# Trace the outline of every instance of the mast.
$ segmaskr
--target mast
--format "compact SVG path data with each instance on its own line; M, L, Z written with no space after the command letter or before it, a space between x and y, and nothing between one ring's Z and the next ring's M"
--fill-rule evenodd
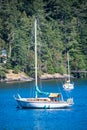
M37 86L37 20L35 18L35 89ZM37 98L37 90L35 93L35 97Z
M68 70L69 80L70 82L70 72L69 61L69 53L67 51L67 58L68 66Z

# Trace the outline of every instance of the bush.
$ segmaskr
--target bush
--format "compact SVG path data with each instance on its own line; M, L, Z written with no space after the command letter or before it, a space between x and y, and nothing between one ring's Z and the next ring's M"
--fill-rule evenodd
M8 57L6 64L6 68L8 69L12 69L11 59L9 58Z
M8 70L5 68L1 68L1 71L5 72L3 73L8 73Z
M18 67L15 67L13 71L13 73L18 74L20 71Z
M5 79L6 77L6 75L4 71L0 71L0 79Z

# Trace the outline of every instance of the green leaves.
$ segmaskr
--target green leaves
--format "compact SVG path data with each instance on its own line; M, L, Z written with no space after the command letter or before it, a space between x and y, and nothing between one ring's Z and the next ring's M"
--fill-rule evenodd
M43 73L41 72L53 73L57 72L62 73L66 73L65 61L64 57L67 50L70 54L70 58L71 70L87 70L87 16L86 12L87 8L87 4L86 0L81 1L77 0L71 0L73 1L67 0L47 0L49 1L43 0L20 0L22 1L16 0L12 0L10 1L6 0L2 2L0 2L0 8L1 6L0 13L0 51L5 48L7 52L7 64L6 64L8 68L14 68L20 69L31 75L34 75L34 22L35 18L37 18L38 28L37 36L38 46L38 66L41 65L41 71L39 68L39 74Z

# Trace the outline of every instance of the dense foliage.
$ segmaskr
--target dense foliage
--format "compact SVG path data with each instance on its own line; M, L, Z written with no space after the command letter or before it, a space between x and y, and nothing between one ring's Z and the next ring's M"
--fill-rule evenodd
M87 1L85 0L1 0L0 3L0 50L1 52L4 48L7 52L7 57L5 57L6 61L5 63L1 60L1 67L7 68L8 69L21 70L32 76L34 75L34 22L35 18L37 18L38 28L38 56L39 74L43 73L41 72L53 73L57 72L62 73L66 73L67 69L66 60L66 52L68 51L70 55L70 62L71 70L78 71L76 70L87 71L87 17ZM80 73L74 75L79 76L81 77L86 75L82 73L78 74ZM4 57L0 57L3 59Z

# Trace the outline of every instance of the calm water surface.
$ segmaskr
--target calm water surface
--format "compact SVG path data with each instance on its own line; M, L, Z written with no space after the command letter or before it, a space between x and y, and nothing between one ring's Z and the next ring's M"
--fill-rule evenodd
M19 94L24 97L29 97L34 96L34 84L33 82L29 83L17 83L13 84L11 83L7 84L3 83L0 84L0 130L87 130L87 80L76 80L75 83L75 89L71 92L66 93L61 87L62 85L60 81L56 82L57 81L45 81L43 82L43 86L41 89L46 91L55 92L61 90L63 90L63 95L68 97L69 96L73 97L75 103L72 108L68 109L55 110L49 109L50 110L45 109L41 110L35 109L19 109L16 107L17 105L16 101L14 100L13 95L16 95L17 93L21 93Z

